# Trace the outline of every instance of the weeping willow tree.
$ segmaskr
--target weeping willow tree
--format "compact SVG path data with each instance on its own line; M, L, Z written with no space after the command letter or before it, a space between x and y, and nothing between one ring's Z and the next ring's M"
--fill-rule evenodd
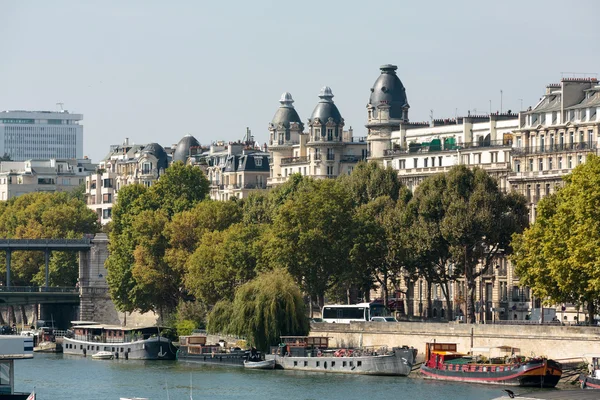
M281 269L276 269L261 274L251 281L239 287L236 291L235 298L232 305L222 302L217 303L210 314L208 327L209 331L219 331L246 337L249 343L261 350L267 350L269 346L279 343L280 336L291 335L307 335L309 328L309 323L306 315L304 303L300 290L289 273Z

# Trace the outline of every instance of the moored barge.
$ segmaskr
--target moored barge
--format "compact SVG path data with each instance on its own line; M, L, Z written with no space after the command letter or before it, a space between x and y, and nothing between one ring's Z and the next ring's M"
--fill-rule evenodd
M487 384L547 388L552 388L556 386L562 375L562 367L558 362L544 358L534 358L528 359L524 357L514 356L510 358L508 362L478 363L471 357L456 351L456 343L427 343L425 361L421 367L421 372L424 377L430 379Z
M403 347L397 347L390 349L384 347L377 349L372 348L352 349L329 349L327 337L286 336L282 338L282 345L271 349L271 354L267 355L265 359L274 359L277 368L287 370L368 375L408 376L415 362L417 350L413 348Z
M161 327L126 327L96 324L73 326L74 334L70 337L64 337L63 342L63 353L69 355L90 356L100 351L111 352L115 359L150 360L173 360L176 356L176 349L169 338L161 336Z
M177 360L182 361L209 364L236 366L244 367L244 361L252 361L256 362L264 360L262 354L255 349L245 350L238 346L228 347L227 343L223 342L216 344L207 344L207 336L199 333L187 336L180 336L180 346L177 352Z

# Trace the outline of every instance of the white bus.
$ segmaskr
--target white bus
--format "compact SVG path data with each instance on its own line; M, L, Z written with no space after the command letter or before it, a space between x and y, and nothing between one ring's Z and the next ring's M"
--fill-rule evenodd
M327 305L323 307L322 314L322 318L324 322L335 323L349 323L352 321L369 321L376 316L388 316L389 314L386 308L383 304L375 303L358 303L360 304L348 305Z

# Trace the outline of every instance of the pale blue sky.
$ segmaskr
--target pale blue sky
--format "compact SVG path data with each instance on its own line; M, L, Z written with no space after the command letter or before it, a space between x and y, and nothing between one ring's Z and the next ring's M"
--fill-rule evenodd
M435 118L452 117L474 109L488 113L490 98L494 112L500 108L500 90L504 90L504 110L518 110L522 98L524 107L535 104L544 91L546 83L559 82L562 72L600 72L600 25L597 18L599 6L595 0L563 1L326 1L116 1L52 1L0 0L0 81L0 109L57 109L56 102L63 102L68 110L84 114L84 152L98 162L113 144L121 143L127 136L136 143L158 142L166 146L177 142L185 133L193 134L203 145L217 139L232 140L242 139L247 125L261 143L267 140L267 127L276 110L281 92L291 91L301 118L306 122L316 104L321 86L331 86L339 110L356 135L365 135L366 105L381 63L398 64L398 73L408 93L411 121L428 120L431 108Z

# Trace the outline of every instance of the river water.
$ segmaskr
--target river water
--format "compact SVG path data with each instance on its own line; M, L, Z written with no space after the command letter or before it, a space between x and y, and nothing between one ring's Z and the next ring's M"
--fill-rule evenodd
M229 400L235 399L332 400L348 400L352 399L371 400L379 399L394 400L402 399L417 400L489 400L504 394L501 387L435 382L415 377L384 377L300 372L296 371L251 371L236 367L224 367L172 361L96 360L83 357L36 353L33 360L23 360L15 362L15 391L30 391L35 387L38 400L117 400L121 397L146 397L152 400L189 400L191 386L194 399Z

